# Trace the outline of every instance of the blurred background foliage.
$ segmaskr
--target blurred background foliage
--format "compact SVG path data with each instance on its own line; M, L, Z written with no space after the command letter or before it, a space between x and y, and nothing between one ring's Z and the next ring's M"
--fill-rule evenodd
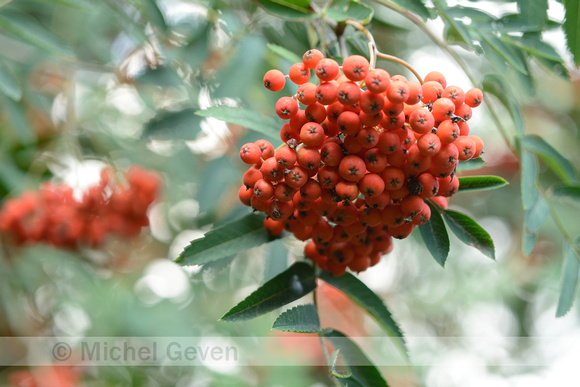
M0 336L223 336L269 336L274 314L236 325L217 321L230 307L301 256L301 244L287 238L202 267L180 268L171 262L192 239L200 237L213 226L247 213L236 197L244 167L238 159L239 145L263 137L263 133L195 113L213 106L242 107L279 124L273 109L276 98L262 87L262 76L271 67L287 72L294 58L315 46L331 57L341 58L340 41L350 54L368 55L365 35L341 24L346 16L367 22L380 50L410 62L423 76L434 69L446 75L449 84L485 89L487 110L477 111L470 127L486 142L485 168L463 174L496 174L511 182L500 190L456 195L450 207L465 210L491 234L497 247L496 263L454 239L446 270L433 261L417 235L396 243L394 252L359 277L384 299L408 337L433 337L432 347L411 347L411 357L421 359L424 353L436 353L445 367L381 368L391 386L569 385L575 350L568 348L566 338L580 333L578 307L559 320L554 317L559 299L565 242L573 247L568 255L577 272L575 237L579 235L577 169L580 164L578 129L580 111L578 74L562 26L566 6L560 1L458 1L382 0L358 2L289 1L117 0L0 0L0 194L5 201L48 180L63 181L80 190L98 180L98 170L105 164L122 170L135 163L160 172L164 180L163 194L149 211L151 227L131 241L110 238L102 248L65 251L41 245L16 247L3 238L0 265ZM78 385L172 386L275 385L293 386L330 385L325 367L287 367L222 369L213 367L99 367L75 370ZM320 292L328 298L319 301L322 323L355 336L380 335L380 329L338 293ZM493 367L499 360L525 358L544 367ZM393 74L413 75L399 65L379 60L378 65ZM469 337L488 337L495 347L478 348ZM8 385L13 368L0 369L0 383ZM533 339L539 336L553 336L549 349ZM454 345L445 345L436 338L459 336ZM568 42L573 41L574 27L567 27ZM279 357L289 343L281 338ZM325 9L332 23L318 17ZM289 84L279 95L295 92ZM280 145L275 131L269 140ZM575 286L565 296L574 299Z

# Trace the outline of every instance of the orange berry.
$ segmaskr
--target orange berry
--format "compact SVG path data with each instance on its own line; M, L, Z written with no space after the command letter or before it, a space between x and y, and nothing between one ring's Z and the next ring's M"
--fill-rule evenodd
M424 81L425 83L430 81L434 81L437 82L441 84L443 88L446 88L447 84L446 80L443 74L439 72L435 71L432 71L425 76Z
M479 106L483 100L483 94L481 90L477 88L475 88L468 90L465 94L465 104L473 108Z
M403 103L408 99L409 95L409 88L406 83L407 82L401 81L392 81L389 85L386 92L387 98L393 103Z
M442 96L444 89L442 85L438 82L434 81L426 81L422 86L422 96L423 94L422 102L427 104L428 103L433 103Z
M433 116L437 122L439 122L453 118L455 110L455 104L449 99L443 97L433 102L432 111Z
M422 99L423 98L422 91L422 87L420 83L416 81L408 81L407 85L409 89L409 96L405 103L412 105L419 103Z
M435 119L432 113L425 109L417 109L410 114L408 122L411 126L412 130L419 134L424 134L430 132L433 128L435 123Z
M453 123L452 120L446 120L441 122L437 128L437 135L441 141L442 144L448 144L452 143L459 138L460 134L460 130L457 124Z
M461 136L456 140L454 144L457 148L459 153L458 154L458 159L461 161L465 161L471 159L475 155L476 151L476 147L475 143L472 138L463 136Z

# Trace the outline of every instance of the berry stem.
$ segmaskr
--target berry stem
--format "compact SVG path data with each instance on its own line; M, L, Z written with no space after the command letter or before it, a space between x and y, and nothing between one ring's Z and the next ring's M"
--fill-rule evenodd
M416 70L409 64L403 60L397 57L390 55L382 53L378 50L373 36L369 30L361 24L352 20L347 20L346 23L352 26L356 29L363 32L369 41L368 43L370 56L369 61L370 67L371 69L376 67L376 61L377 57L388 60L393 61L402 65L412 72L421 84L423 84L423 80Z
M397 57L379 52L378 51L377 55L379 58L389 60L400 64L407 68L410 72L411 71L418 80L420 84L423 84L423 80L422 78L414 68L409 64L403 60Z
M375 68L376 64L376 60L378 53L377 47L373 36L368 29L361 24L353 20L348 19L350 20L346 20L346 23L350 25L356 29L364 33L369 41L368 45L369 47L369 52L370 56L369 60L370 68Z

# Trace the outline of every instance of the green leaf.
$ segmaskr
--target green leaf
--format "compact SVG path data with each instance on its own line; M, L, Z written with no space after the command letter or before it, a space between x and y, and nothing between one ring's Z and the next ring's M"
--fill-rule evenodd
M465 44L470 50L474 48L472 40L467 29L462 21L454 18L450 16L447 12L447 5L445 1L440 0L433 1L438 14L440 15L449 30L447 31L446 35L454 40L458 41Z
M286 59L292 63L295 63L302 62L302 58L293 52L281 46L276 45L274 44L268 43L267 46L268 49L277 55L285 59Z
M430 18L430 14L428 9L425 5L421 0L392 0L392 2L397 4L406 9L418 15L425 21Z
M580 185L558 185L553 189L552 194L558 196L563 196L572 198L576 199L580 199Z
M560 63L564 61L554 48L550 45L541 40L541 37L534 34L524 34L521 38L505 35L501 36L501 40L507 43L520 48L528 52L533 55L545 58Z
M533 207L538 199L537 179L539 172L539 165L536 156L528 152L524 151L522 153L521 168L521 180L522 178L521 187L523 209L527 210Z
M0 160L0 183L9 191L18 192L27 187L23 187L23 182L27 179L25 172L18 168L18 167L15 163L13 158L8 157L7 158L5 154Z
M22 89L18 81L12 72L4 63L0 63L0 92L7 96L15 101L19 101L22 96Z
M334 2L333 2L326 12L326 16L334 20L338 21L353 20L361 22L363 24L370 22L374 13L374 10L368 6L360 2L352 0L339 0Z
M549 209L547 203L539 194L531 208L530 208L524 212L523 244L522 246L524 255L528 255L531 254L537 241L537 235L539 231L544 224L549 214Z
M484 167L487 163L480 157L477 158L459 162L458 166L457 167L457 171L464 171L475 170Z
M500 177L496 176L468 176L466 177L459 177L459 191L464 192L472 191L489 190L499 188L509 184L506 180Z
M79 9L85 11L93 11L97 8L97 4L89 0L35 0L37 1L53 3L62 5Z
M494 50L510 65L515 69L520 72L527 75L526 65L521 56L516 50L522 51L516 47L508 46L501 40L493 35L489 34L480 34L481 38Z
M285 271L263 285L234 307L224 315L221 319L225 321L241 321L257 317L283 306L300 298L314 290L316 286L316 280L312 266L303 262L297 262Z
M531 208L526 211L525 216L525 222L524 222L526 230L533 233L539 231L543 225L547 218L549 214L549 208L547 202L540 195L534 204Z
M544 57L540 56L535 56L535 61L551 72L564 80L568 81L569 79L568 69L564 66L562 62L550 60Z
M444 209L443 214L447 224L454 234L464 243L478 249L485 255L492 259L495 259L495 251L493 241L489 234L471 218L464 214L454 211Z
M444 24L443 37L446 42L451 45L458 45L468 50L473 49L465 43L465 39L458 33L457 29L453 28L450 24Z
M142 137L152 137L158 139L194 139L200 131L201 118L195 114L198 109L189 108L177 111L159 111L154 117L144 124L142 133Z
M9 32L15 36L28 43L41 49L54 54L69 56L73 55L72 51L57 37L53 33L46 29L36 20L22 13L10 12L3 12L0 16L0 28Z
M531 233L525 230L522 234L523 236L523 254L527 256L528 255L532 253L537 241L537 233Z
M294 1L288 0L257 0L258 4L267 12L271 14L285 19L294 20L300 20L308 18L312 16L310 8L310 0L298 0Z
M343 385L352 386L388 387L387 383L378 370L359 347L349 338L339 331L333 330L329 330L324 333L324 337L328 340L335 350L339 351L339 357L344 360L346 366L351 376L347 378L340 377L336 380Z
M544 32L542 31L561 29L561 23L546 18L544 21L544 26L538 26L538 25L522 19L519 13L512 13L510 14L506 14L494 21L490 23L487 21L472 23L472 26L480 31L481 31L505 34L515 32L519 33L536 32Z
M319 317L315 305L311 304L304 305L299 305L287 310L278 316L274 322L272 328L278 330L287 332L310 333L316 333L321 331Z
M396 346L406 359L408 359L408 353L403 334L399 326L394 320L390 311L381 299L361 281L357 277L350 273L346 273L337 277L323 271L319 277L323 280L344 293L359 306L368 312L388 335L393 338Z
M6 5L12 1L13 0L0 0L0 7L2 7Z
M449 253L450 245L448 234L445 225L437 207L430 202L426 201L431 210L431 217L429 221L424 224L419 226L419 231L426 246L433 257L443 268Z
M447 7L446 12L450 17L459 19L467 17L473 22L484 22L488 24L492 22L495 18L490 14L483 11L479 9L470 7L455 6L453 7Z
M548 5L547 0L517 0L520 18L522 20L529 24L537 26L540 30L543 27L547 18L547 13Z
M221 107L211 107L204 110L199 110L196 114L203 117L211 117L231 123L243 126L249 129L268 136L274 139L279 139L279 133L281 125L274 119L262 115L250 110L239 108L219 106Z
M144 73L136 78L137 86L148 85L152 85L166 87L182 87L186 86L183 80L177 73L175 70L167 66L162 66L155 68L151 69L147 69Z
M540 137L535 135L526 135L523 141L523 148L526 150L535 154L539 157L563 180L568 183L574 183L578 182L578 177L577 172L573 164L569 160L562 156L559 152Z
M268 233L263 229L263 216L256 214L251 214L213 229L207 233L202 238L194 240L184 250L175 261L177 263L182 266L191 265L198 265L228 257L236 254L244 250L264 244L272 240Z
M157 4L156 0L140 0L136 3L142 10L144 14L145 19L153 25L155 25L165 32L168 28L164 16L161 11Z
M564 244L564 261L562 279L562 283L557 308L556 313L556 317L562 317L568 313L572 306L574 301L578 284L578 280L580 268L580 259L572 247L567 243Z
M524 133L524 125L521 111L517 102L509 90L503 86L509 83L503 78L495 74L490 74L485 76L482 83L484 92L494 95L506 108L511 115L516 126L518 137L523 137Z
M36 141L36 137L31 127L27 113L24 104L15 101L0 93L0 106L8 112L5 116L9 127L12 128L13 133L22 144L34 144ZM8 160L14 160L13 157Z
M564 2L565 10L565 17L563 25L566 38L567 46L573 56L576 66L580 65L580 2L575 0L568 0Z

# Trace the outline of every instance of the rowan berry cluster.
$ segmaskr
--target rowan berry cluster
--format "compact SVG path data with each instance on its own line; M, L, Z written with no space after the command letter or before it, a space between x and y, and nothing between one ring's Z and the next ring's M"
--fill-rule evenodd
M158 174L138 166L131 166L126 173L126 184L117 184L112 181L112 172L105 168L101 173L100 182L84 192L80 200L75 199L72 188L66 184L44 183L38 191L26 191L21 196L6 201L0 212L0 232L11 237L16 244L45 242L58 247L75 248L80 245L95 247L104 242L107 234L115 234L127 238L137 235L143 227L148 225L147 208L157 197L161 181Z
M305 52L302 62L292 65L287 76L277 70L269 70L264 77L264 86L273 91L283 90L287 78L299 85L296 95L280 97L275 106L276 114L287 122L281 127L280 136L285 144L276 150L266 139L246 144L240 149L240 158L252 167L244 174L239 196L243 203L267 214L264 226L271 234L279 234L285 229L301 240L313 239L305 246L305 255L323 269L339 276L347 269L360 272L377 263L382 255L392 251L392 237L402 239L410 235L415 226L427 223L432 212L425 200L429 199L446 208L448 198L458 190L459 182L455 174L458 162L478 157L482 153L483 144L480 138L469 134L469 122L473 109L481 104L483 96L478 88L465 92L457 86L447 86L444 76L437 72L428 73L423 84L400 75L391 76L383 69L371 68L367 59L357 55L347 57L341 65L315 49ZM310 82L312 69L318 80L317 84Z

